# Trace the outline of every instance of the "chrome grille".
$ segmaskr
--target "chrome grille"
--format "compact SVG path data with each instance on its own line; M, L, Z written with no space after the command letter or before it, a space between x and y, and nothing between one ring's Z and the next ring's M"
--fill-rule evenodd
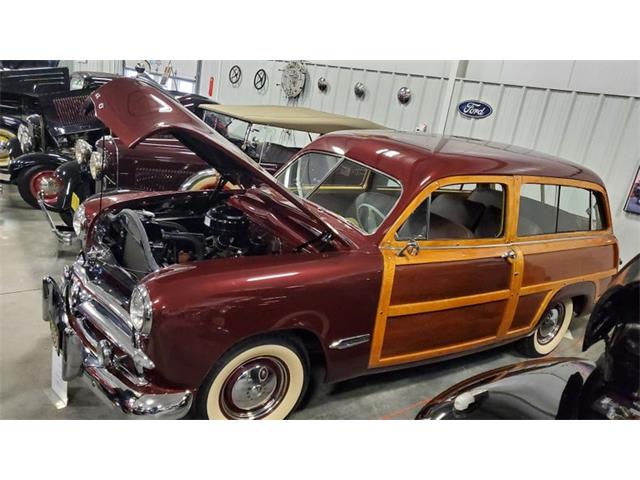
M92 119L93 115L86 115L83 111L83 107L88 96L85 95L81 96L77 96L53 99L53 104L60 123L63 126L73 125L88 119Z
M138 168L136 171L136 188L147 191L157 191L178 189L182 182L194 173L193 172L174 169L146 168Z

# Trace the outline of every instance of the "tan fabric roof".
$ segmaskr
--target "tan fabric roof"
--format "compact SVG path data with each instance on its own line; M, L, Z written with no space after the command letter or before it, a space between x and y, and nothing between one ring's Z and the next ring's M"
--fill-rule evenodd
M319 111L303 107L260 105L225 105L203 104L201 108L251 123L321 134L342 130L384 129L385 127L364 119L356 118Z

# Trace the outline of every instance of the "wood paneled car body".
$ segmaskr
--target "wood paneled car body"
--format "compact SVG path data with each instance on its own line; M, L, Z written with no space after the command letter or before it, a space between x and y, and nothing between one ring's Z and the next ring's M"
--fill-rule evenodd
M546 355L559 343L574 313L586 312L619 265L617 243L613 235L606 191L597 175L583 167L539 155L525 154L444 137L385 131L335 132L313 141L272 177L241 151L170 99L131 79L114 81L92 94L97 116L130 147L157 133L171 133L219 172L223 180L215 191L118 194L87 200L83 217L76 220L86 232L84 252L67 271L61 288L50 277L44 280L45 319L52 324L54 340L65 360L65 378L83 375L116 406L130 414L183 416L192 404L199 415L210 418L286 418L304 394L312 366L323 366L327 383L377 371L447 358L519 339L532 355Z

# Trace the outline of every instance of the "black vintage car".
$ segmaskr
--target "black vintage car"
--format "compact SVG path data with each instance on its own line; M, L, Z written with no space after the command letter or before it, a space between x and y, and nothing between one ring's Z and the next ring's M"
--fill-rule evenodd
M583 352L599 341L605 341L605 351L596 362L578 358L552 358L529 361L493 370L468 379L441 393L423 407L416 419L631 419L640 419L640 255L636 255L615 277L592 311L584 336Z
M37 198L40 191L47 199L55 199L60 187L58 179L54 174L55 169L73 157L74 144L79 138L93 143L106 132L102 124L83 110L89 92L118 76L114 74L83 72L76 72L70 79L67 68L10 70L0 72L0 101L2 113L0 120L0 182L16 184L22 198L35 209L38 205Z
M9 155L11 148L19 148L17 137L18 129L27 115L39 112L38 94L49 93L56 91L68 90L70 85L68 69L64 68L42 68L12 69L6 68L7 61L2 61L2 67L0 71L0 167L7 167ZM7 65L14 65L12 62Z
M38 203L57 239L63 243L70 243L74 237L71 227L73 215L83 201L96 192L98 183L101 191L108 191L120 188L140 190L178 190L186 178L194 176L197 172L208 168L206 163L196 157L187 149L174 139L156 138L147 141L133 151L120 143L109 135L100 135L99 138L77 140L69 157L75 160L62 163L54 172L56 195L46 196L44 191L38 195ZM185 94L175 91L169 91L183 106L199 117L203 117L202 104L217 104L209 98L198 94ZM57 225L49 212L58 213L65 225ZM152 80L137 77L142 80L162 89L157 83ZM224 135L222 127L217 130ZM122 170L120 161L124 164ZM93 111L86 114L93 115Z

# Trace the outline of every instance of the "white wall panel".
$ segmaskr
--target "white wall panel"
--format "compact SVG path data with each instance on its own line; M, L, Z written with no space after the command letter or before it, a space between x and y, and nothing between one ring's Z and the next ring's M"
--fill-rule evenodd
M77 71L85 71L104 72L122 74L122 60L75 60L70 68L70 72Z
M640 62L635 61L581 60L526 61L516 60L500 61L470 60L467 65L465 78L480 81L564 90L622 95L640 95Z
M371 66L390 67L392 63L366 62L367 68L360 68L361 62L351 67L344 63L335 64L307 62L307 84L300 98L293 100L287 99L283 94L279 85L285 61L222 61L213 98L222 103L239 104L293 104L356 117L365 118L392 128L412 130L422 123L433 125L441 107L446 78L385 70L373 70ZM207 93L209 77L217 70L218 61L204 61L201 93ZM269 81L263 92L257 92L253 85L253 78L258 68L264 68L268 75ZM229 68L238 63L242 70L242 81L235 86L230 83L228 77ZM397 99L397 91L405 85L412 90L412 98L409 104L401 105ZM367 90L363 99L357 98L354 92L354 84L361 81ZM423 66L421 70L440 71L448 66L448 62L438 62L428 68ZM316 88L319 77L325 77L330 85L325 93ZM402 67L407 68L431 62L403 62Z

